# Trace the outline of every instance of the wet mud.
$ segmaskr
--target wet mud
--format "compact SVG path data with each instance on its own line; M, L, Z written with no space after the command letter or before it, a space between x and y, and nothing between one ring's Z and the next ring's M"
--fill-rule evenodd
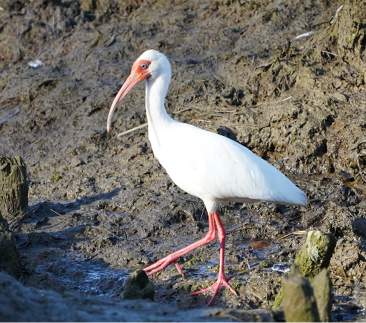
M23 266L20 281L25 286L62 293L75 292L88 296L99 295L116 301L123 297L124 281L133 270L139 269L201 238L208 231L207 216L202 201L181 191L170 179L153 155L145 127L123 135L118 134L146 123L143 85L136 87L124 100L115 113L112 133L106 133L106 118L113 99L128 74L133 61L146 49L153 48L161 51L171 60L173 75L166 103L167 112L174 118L229 137L244 145L279 169L307 194L310 203L304 207L265 203L250 205L222 204L219 211L227 233L226 269L235 276L231 281L239 297L222 288L212 306L236 309L269 309L280 289L282 272L272 268L288 268L304 241L304 236L295 232L317 229L333 233L338 241L329 269L333 285L333 321L362 320L366 304L365 267L366 249L365 190L366 172L365 27L366 5L360 1L189 1L109 1L4 0L0 12L0 154L6 156L21 155L26 164L29 184L29 207L26 213L9 224L16 237ZM216 277L219 258L219 243L215 241L184 256L180 261L185 277L180 277L173 265L150 278L155 287L155 302L184 310L205 308L211 293L191 297L190 293L209 285Z

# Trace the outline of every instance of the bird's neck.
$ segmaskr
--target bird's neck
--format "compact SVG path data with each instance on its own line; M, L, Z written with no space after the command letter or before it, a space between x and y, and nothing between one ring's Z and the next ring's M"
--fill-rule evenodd
M165 74L153 79L148 79L146 83L146 110L148 122L148 135L155 155L159 160L159 151L163 146L164 142L167 138L167 131L172 128L169 126L176 121L171 118L167 113L164 106L164 103L170 81L170 74L164 75Z
M159 127L164 126L164 123L170 122L172 119L167 113L165 109L164 104L170 81L170 75L163 75L153 79L147 79L146 84L146 111L148 120L149 128L153 127Z

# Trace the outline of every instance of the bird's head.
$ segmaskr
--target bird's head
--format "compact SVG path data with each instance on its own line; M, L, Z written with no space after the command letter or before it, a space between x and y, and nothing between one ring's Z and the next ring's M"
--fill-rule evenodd
M107 124L107 131L110 133L112 116L119 101L121 101L128 92L138 83L143 80L148 79L154 79L163 73L169 73L170 78L170 66L169 62L165 56L161 53L155 50L150 49L144 52L133 64L131 69L131 73L122 86L115 98L111 106L108 117Z

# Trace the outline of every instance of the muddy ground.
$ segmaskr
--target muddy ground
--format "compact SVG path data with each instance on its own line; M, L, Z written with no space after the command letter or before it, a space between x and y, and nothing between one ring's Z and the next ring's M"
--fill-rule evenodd
M143 267L201 238L209 228L203 202L175 186L154 157L148 140L146 127L118 137L118 134L147 122L144 107L144 88L142 83L126 97L114 116L112 133L106 134L106 118L113 99L128 74L133 61L146 49L153 48L161 51L171 60L173 76L166 103L167 112L177 119L229 137L246 146L279 169L308 195L309 205L302 207L263 203L251 205L222 204L220 211L227 234L227 270L236 276L230 281L240 296L236 297L227 290L221 290L212 306L240 309L270 308L281 285L281 273L271 269L274 264L291 264L305 237L296 234L280 240L282 236L292 232L317 228L334 234L339 241L330 266L334 286L333 319L338 321L361 320L366 306L365 266L366 248L365 192L366 166L365 28L366 6L363 1L141 1L109 1L3 0L0 5L0 155L21 155L27 165L29 184L29 211L10 225L16 237L24 268L20 281L26 286L63 293L75 291L85 295L100 295L118 300L123 294L123 282L130 272ZM181 262L186 277L180 277L173 266L151 277L156 289L155 302L184 309L204 308L210 298L210 293L193 297L189 294L207 285L215 278L219 259L217 241L184 256ZM30 67L29 62L39 59L43 64L37 68ZM294 37L313 30L312 37Z

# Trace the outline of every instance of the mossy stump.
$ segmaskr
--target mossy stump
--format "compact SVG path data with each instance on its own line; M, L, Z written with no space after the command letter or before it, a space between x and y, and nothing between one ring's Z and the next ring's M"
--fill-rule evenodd
M295 259L295 264L298 265L301 274L307 278L311 279L317 275L323 268L327 268L330 262L331 257L334 251L336 244L336 240L333 234L329 233L325 233L320 231L310 231L307 235L306 240L300 251L297 255Z
M282 305L285 315L285 320L288 322L313 322L317 321L324 322L329 322L331 318L332 299L331 286L331 282L328 270L323 268L320 273L313 278L311 282L305 277L301 275L298 266L294 265L291 270L288 276L284 276L282 281L281 296Z
M123 299L149 299L153 300L155 292L153 284L149 280L148 276L146 274L144 270L139 270L132 272L128 278L127 278L124 290Z
M28 207L28 185L26 179L26 165L20 156L16 156L12 158L8 157L0 157L0 211L3 217L9 222L13 221L17 217L21 215Z
M310 297L316 299L317 314L321 321L325 322L330 320L331 300L331 284L328 271L326 269L328 266L336 245L336 238L330 233L326 233L319 231L309 231L304 244L296 257L294 262L298 272L306 278L310 280L312 288ZM277 309L281 304L283 305L285 291L284 291L286 282L284 283L274 302L273 309ZM304 316L300 321L306 321L308 318L306 310ZM296 318L290 318L296 320L300 317ZM291 303L291 297L287 296L290 300Z

